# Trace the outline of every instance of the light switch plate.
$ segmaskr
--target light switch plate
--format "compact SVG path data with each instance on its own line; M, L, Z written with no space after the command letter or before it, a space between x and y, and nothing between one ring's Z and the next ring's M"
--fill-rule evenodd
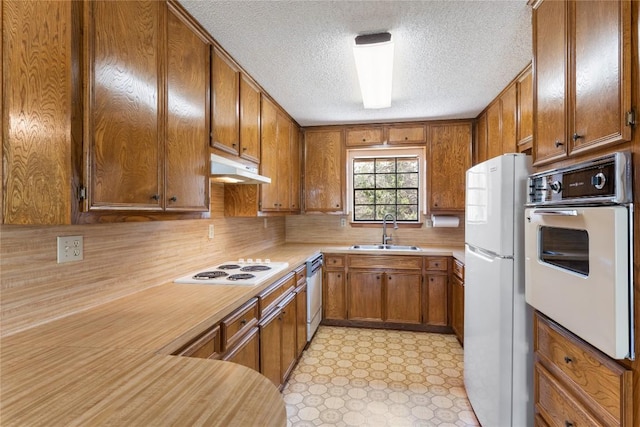
M83 260L83 236L57 236L57 264Z

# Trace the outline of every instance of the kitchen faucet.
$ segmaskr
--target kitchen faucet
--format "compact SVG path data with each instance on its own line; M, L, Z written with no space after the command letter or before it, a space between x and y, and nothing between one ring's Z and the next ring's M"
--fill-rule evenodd
M382 245L386 245L388 241L392 240L392 236L387 236L386 231L387 224L386 222L388 217L389 217L393 220L394 228L394 229L398 229L398 227L395 216L393 214L387 213L383 218L383 226Z

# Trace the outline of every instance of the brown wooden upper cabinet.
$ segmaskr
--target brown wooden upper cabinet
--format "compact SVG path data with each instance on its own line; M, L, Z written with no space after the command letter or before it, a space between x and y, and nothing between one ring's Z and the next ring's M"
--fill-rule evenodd
M345 187L344 178L344 154L343 143L344 133L341 129L315 130L307 130L304 134L304 208L306 212L327 212L342 213L344 209L344 201L343 192Z
M611 1L597 0L593 1L538 1L533 5L534 75L534 140L533 145L534 165L544 164L595 148L630 140L631 128L629 117L631 109L631 0Z
M467 122L440 124L429 125L430 135L429 153L427 165L428 173L428 184L429 212L450 211L460 211L465 209L465 178L466 171L471 165L472 124Z
M132 2L86 2L85 38L88 85L85 107L86 111L85 136L88 169L84 171L88 193L87 210L208 211L208 170L207 166L208 134L209 45L204 33L198 29L171 4L152 1ZM201 107L186 109L187 104Z
M424 124L419 124L415 125L391 125L386 128L387 134L387 139L389 144L422 144L426 143L426 129Z
M516 139L518 152L524 152L532 148L533 134L533 79L530 65L521 75L517 80L516 84L517 90L517 117L516 121L517 135Z
M346 138L345 143L347 147L378 145L383 144L385 140L384 135L384 128L381 126L355 126L346 128Z
M426 126L421 122L416 124L373 125L353 126L347 127L345 130L346 135L345 140L346 147L371 146L393 144L422 145L426 143L427 137Z

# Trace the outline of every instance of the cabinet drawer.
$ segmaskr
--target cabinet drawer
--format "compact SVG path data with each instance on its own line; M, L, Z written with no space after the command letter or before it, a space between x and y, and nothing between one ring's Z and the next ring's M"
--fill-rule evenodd
M464 281L464 266L459 260L455 259L454 258L453 267L453 274L463 281Z
M355 255L348 257L348 265L352 268L373 268L396 269L416 269L420 270L422 266L422 257L405 256L369 255Z
M228 361L242 365L259 372L259 337L258 333L259 329L257 326L249 329L242 339L233 347L228 350L222 358L222 360Z
M245 305L227 317L221 322L222 350L223 352L227 350L253 327L257 324L259 312L258 314L257 298L254 298Z
M448 265L448 261L447 257L425 257L425 269L429 271L447 271Z
M176 353L176 355L200 358L206 358L217 359L220 354L220 326L216 324L216 326L207 331Z
M260 318L264 317L266 313L276 306L281 299L295 288L296 283L294 274L290 273L282 279L261 293L258 298L259 314Z
M585 408L566 390L562 386L541 364L537 363L535 367L535 380L536 384L535 401L536 409L551 425L562 426L604 426L593 418Z
M348 128L346 131L346 146L352 146L373 145L382 144L384 140L383 127L359 127L357 128Z
M535 318L535 350L539 360L565 384L575 390L575 394L579 395L595 413L599 413L604 418L611 421L606 424L617 425L630 425L631 413L632 371L628 370L549 320L537 314Z
M303 264L295 270L296 278L296 287L298 287L302 285L306 282L306 278L307 272L306 265Z
M345 265L345 256L341 255L324 255L324 263L325 267L329 269L332 268L343 268Z
M388 128L388 141L390 144L397 143L426 143L426 133L424 124L417 126L396 126Z

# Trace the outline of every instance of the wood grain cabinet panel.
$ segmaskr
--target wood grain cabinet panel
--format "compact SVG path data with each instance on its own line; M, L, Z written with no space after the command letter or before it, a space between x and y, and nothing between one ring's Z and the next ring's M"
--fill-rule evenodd
M253 327L248 332L233 348L229 349L221 359L227 361L239 364L247 367L259 372L259 327Z
M352 127L346 128L345 133L346 133L345 144L348 147L378 145L383 144L384 140L384 130L382 126L369 126L365 127Z
M0 184L3 208L0 214L0 221L9 224L71 224L78 209L77 192L81 167L81 156L75 148L82 139L81 106L79 91L81 86L80 75L73 66L80 63L80 11L78 2L30 2L11 0L2 2L2 90L2 148L4 168Z
M533 137L533 79L530 65L518 79L516 84L517 90L517 152L523 152L531 149Z
M163 77L160 65L165 61L160 47L165 43L160 25L160 17L165 3L150 1L123 2L85 2L88 20L84 25L88 48L89 80L86 136L89 170L85 181L89 182L89 209L108 209L163 210L163 131L160 113L164 96Z
M464 338L464 282L458 277L454 275L451 279L451 326L456 337L461 344L463 344Z
M212 62L211 72L212 104L212 146L232 155L239 155L240 145L239 138L240 134L239 113L240 71L231 59L217 47L212 47Z
M383 288L383 272L368 272L350 271L348 276L347 293L348 308L347 312L349 320L360 320L372 322L383 322L382 296Z
M282 346L281 319L281 314L279 310L275 310L272 314L260 321L259 327L260 329L260 372L272 382L275 386L279 388L281 384L281 350Z
M439 124L430 126L430 137L428 161L428 186L429 212L442 211L460 211L465 209L465 187L466 171L471 165L472 127L470 123L459 123L455 124Z
M387 141L390 144L425 144L427 140L425 125L394 125L386 127Z
M598 0L585 2L551 1L539 1L534 4L533 18L535 70L534 93L534 165L540 165L597 148L631 140L631 125L627 123L627 114L631 109L631 0L613 1Z
M209 172L208 168L209 136L209 74L210 64L209 45L205 35L186 20L172 5L168 2L167 85L166 134L165 201L166 211L209 211Z
M343 141L344 135L342 130L314 130L305 132L304 151L304 208L306 212L327 212L342 213L344 209L344 156Z
M566 57L567 53L568 35L567 19L568 14L566 1L544 1L535 8L533 14L533 29L535 66L534 97L534 144L533 148L534 160L536 164L548 162L563 157L566 153L566 136L567 132L566 117L568 112L567 61Z
M517 89L516 84L511 84L503 93L500 97L501 119L501 154L517 152L516 130L517 110Z
M260 163L260 128L261 96L260 91L245 74L241 74L240 79L239 119L240 133L240 157L256 163Z
M408 324L420 324L422 321L422 314L421 305L422 297L421 292L422 276L420 272L412 273L398 273L386 272L385 277L384 308L385 313L384 320L388 322Z
M439 326L446 326L449 324L448 315L448 294L447 290L448 286L448 279L446 275L440 274L426 274L425 283L426 288L424 292L426 296L425 323L430 325Z
M281 357L280 384L283 385L296 363L298 354L296 336L297 338L297 325L296 296L293 292L288 298L284 300L281 307L282 337Z
M301 184L302 186L302 155L300 139L301 132L299 126L294 123L291 123L290 134L290 172L289 189L290 193L289 198L289 209L291 212L298 213L301 211L302 194Z
M304 284L296 288L296 317L297 315L296 326L297 330L296 335L296 350L297 356L301 355L307 343L307 286L305 280Z
M563 406L558 406L558 398L550 397L552 393L563 396L563 400L569 399L588 409L588 415L596 420L591 425L622 426L631 426L633 417L632 412L632 372L541 315L536 313L535 321L534 348L536 356L536 408L550 425L557 425L556 420L570 416L564 413L569 410ZM552 390L543 395L542 390ZM578 421L574 425L582 425Z
M498 99L490 105L486 112L487 118L487 158L490 159L502 154L502 145L501 112L500 100Z
M325 270L323 282L323 319L332 320L344 320L347 318L346 293L346 273L342 270Z

